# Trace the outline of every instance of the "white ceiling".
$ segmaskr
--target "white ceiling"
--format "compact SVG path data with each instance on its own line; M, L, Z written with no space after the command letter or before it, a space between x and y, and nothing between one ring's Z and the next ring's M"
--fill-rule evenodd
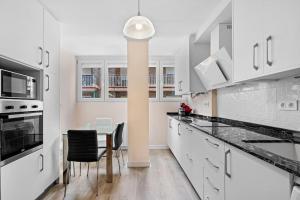
M123 26L127 19L137 14L137 0L40 0L60 22L64 24L64 30L68 32L68 34L81 35L104 35L115 36L122 35ZM213 9L221 0L141 0L141 14L151 19L157 31L157 36L168 37L176 37L190 33L196 30L207 17Z

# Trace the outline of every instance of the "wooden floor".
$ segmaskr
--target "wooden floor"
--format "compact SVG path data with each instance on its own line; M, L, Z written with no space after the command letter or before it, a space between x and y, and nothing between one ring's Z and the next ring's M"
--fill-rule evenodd
M123 175L119 176L116 159L114 159L114 183L110 184L105 182L105 159L101 160L99 175L99 197L96 196L96 166L90 167L89 177L86 176L87 168L84 164L82 170L82 175L79 177L79 164L77 165L75 170L76 176L71 178L71 182L68 186L66 200L89 200L93 199L106 200L200 200L170 151L168 150L150 150L151 168L128 168L124 166L120 169ZM63 199L64 187L62 183L61 183L51 188L41 199L46 200L50 200Z

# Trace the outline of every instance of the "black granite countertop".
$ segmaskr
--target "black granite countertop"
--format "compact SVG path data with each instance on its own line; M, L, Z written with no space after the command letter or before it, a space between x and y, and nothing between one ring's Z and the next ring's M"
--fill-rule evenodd
M280 156L281 152L276 152L265 149L257 144L268 143L285 143L285 145L293 145L295 144L300 145L300 132L278 128L256 124L222 118L202 116L200 115L193 115L186 117L180 117L175 113L168 113L166 114L177 120L190 126L200 130L205 133L223 141L241 150L267 162L280 168L296 176L300 177L300 161L296 157L292 157L287 155L281 155ZM205 125L198 126L197 120L207 122L211 122L207 126Z

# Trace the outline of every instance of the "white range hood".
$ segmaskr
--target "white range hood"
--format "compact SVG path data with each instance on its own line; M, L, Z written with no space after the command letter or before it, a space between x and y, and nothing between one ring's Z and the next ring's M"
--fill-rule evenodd
M198 65L194 67L195 70L197 74L206 88L207 90L211 90L217 88L222 85L226 85L227 82L231 79L232 69L232 60L226 49L223 47L218 51L202 62Z

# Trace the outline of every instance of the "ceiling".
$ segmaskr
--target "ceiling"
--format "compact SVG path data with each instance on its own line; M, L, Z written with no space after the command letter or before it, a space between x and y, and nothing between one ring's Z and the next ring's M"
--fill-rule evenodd
M64 24L64 30L67 34L82 35L96 35L121 36L123 27L127 19L137 14L137 0L40 0L57 19ZM141 0L141 14L149 18L153 23L156 29L157 36L168 37L176 37L188 34L196 30L204 21L208 16L212 10L221 0Z

